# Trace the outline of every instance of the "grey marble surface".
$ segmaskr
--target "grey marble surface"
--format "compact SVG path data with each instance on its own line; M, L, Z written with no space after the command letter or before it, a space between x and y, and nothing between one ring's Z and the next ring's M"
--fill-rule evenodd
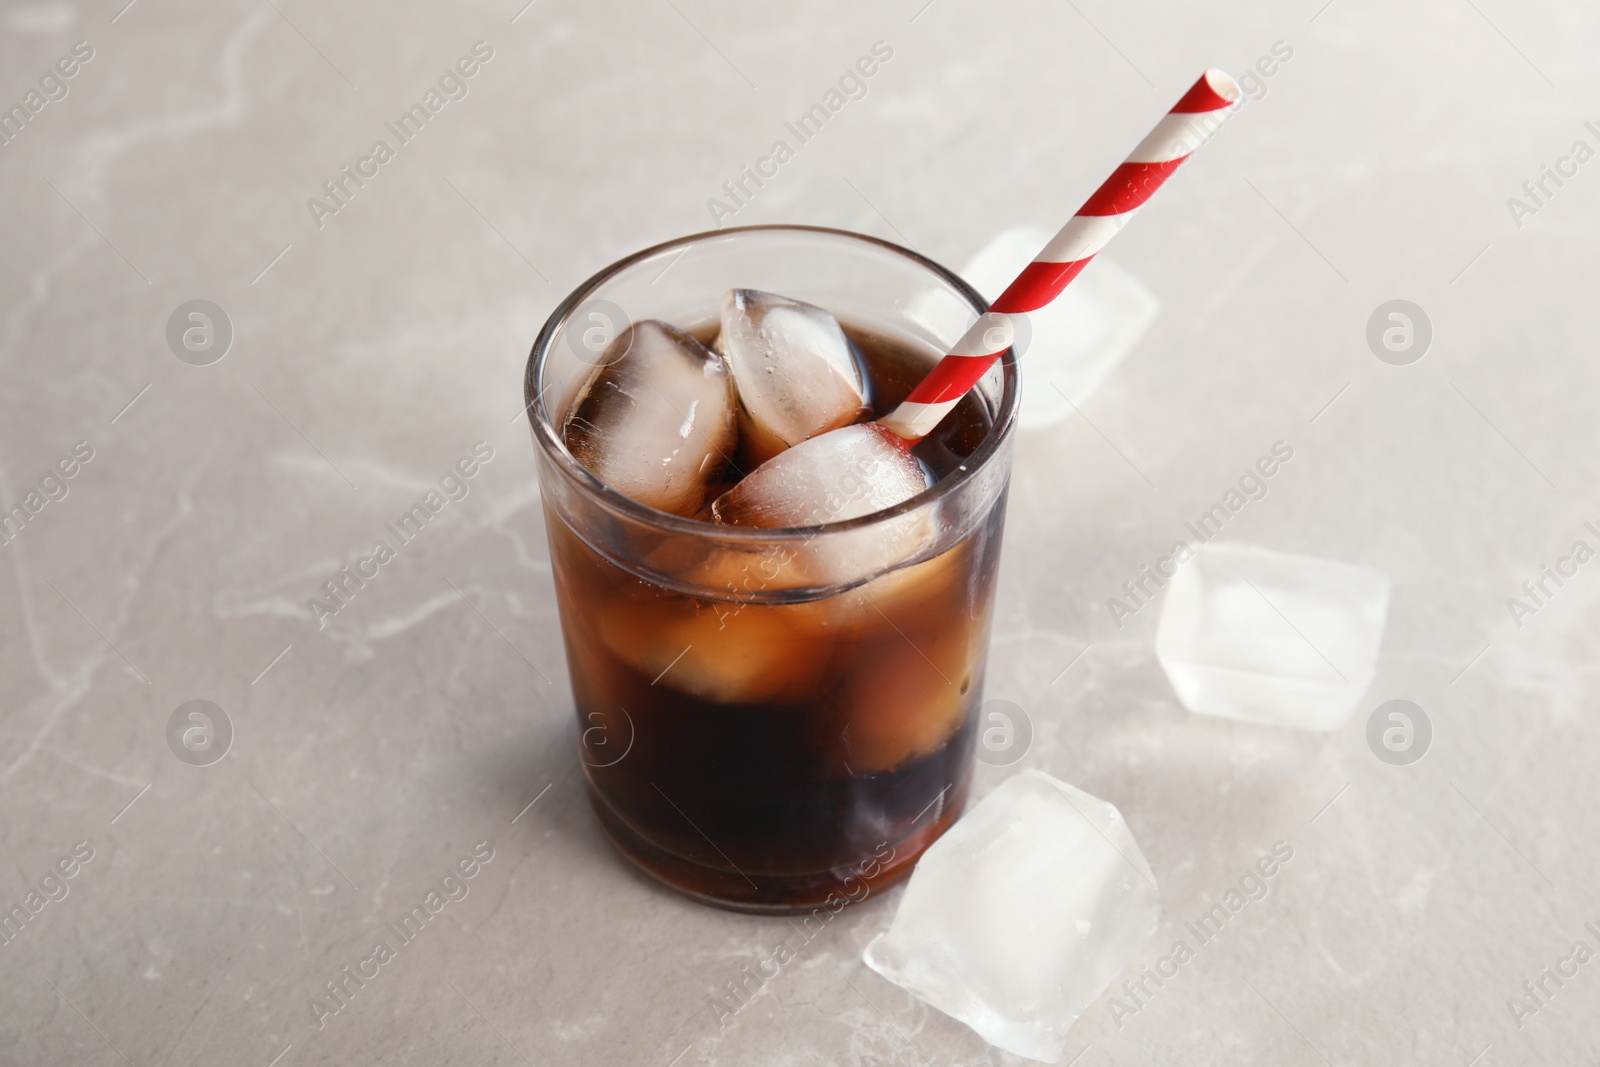
M1248 4L998 2L736 4L723 1L374 3L9 0L0 11L0 103L40 104L0 153L0 504L41 504L0 557L0 898L41 905L0 952L0 1064L1018 1064L861 966L859 951L891 918L897 890L844 911L732 1017L711 1000L793 928L698 907L646 885L609 850L585 804L566 732L570 705L519 381L530 339L561 295L622 253L712 224L708 202L880 39L893 60L729 222L802 221L878 233L957 266L1005 226L1059 224L1205 65L1244 71L1282 40L1292 50L1230 126L1119 239L1112 254L1162 301L1160 317L1134 354L1072 419L1019 440L988 693L1026 707L1037 735L1025 760L1118 805L1149 856L1167 909L1149 964L1280 840L1295 851L1269 888L1130 1015L1102 997L1071 1032L1079 1064L1592 1064L1599 1056L1600 961L1533 1001L1522 991L1597 927L1595 660L1600 564L1588 565L1517 620L1506 603L1600 519L1594 320L1600 162L1572 159L1574 141L1600 149L1599 15L1580 4L1494 0ZM1195 718L1179 707L1152 654L1157 607L1114 626L1104 602L1279 439L1295 454L1228 536L1383 568L1395 587L1376 683L1347 727L1327 737ZM320 629L306 603L481 440L494 458L416 539ZM493 55L335 214L306 206L480 40ZM311 1002L477 847L467 890L330 1016ZM1367 750L1367 711L1394 697L1425 707L1435 738L1420 763L1393 768ZM1380 363L1364 340L1372 310L1401 297L1426 309L1434 339L1418 363ZM190 767L168 748L168 720L191 699L221 707L234 733L226 759ZM225 358L194 367L168 348L168 317L195 298L216 302L233 326ZM1545 164L1576 172L1527 199ZM980 793L1011 772L980 767Z

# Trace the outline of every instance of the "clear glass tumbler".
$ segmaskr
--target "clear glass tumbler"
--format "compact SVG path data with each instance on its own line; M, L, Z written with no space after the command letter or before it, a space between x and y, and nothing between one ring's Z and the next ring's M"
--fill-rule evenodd
M836 909L907 873L919 854L959 816L969 785L1019 392L1014 354L1008 353L956 412L979 426L970 454L931 488L896 508L852 520L798 530L724 527L656 511L610 490L573 459L562 442L564 414L609 340L627 323L655 317L706 337L714 330L725 291L736 287L768 290L829 309L855 335L880 339L928 367L986 306L978 293L947 269L899 246L840 230L768 225L688 236L628 256L589 279L556 308L535 342L525 378L558 602L578 722L579 752L595 813L614 845L640 869L683 894L724 907L765 913Z

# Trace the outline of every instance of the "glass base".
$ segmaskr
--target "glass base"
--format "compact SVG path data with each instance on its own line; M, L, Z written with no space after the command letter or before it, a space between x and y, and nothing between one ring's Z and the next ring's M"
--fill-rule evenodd
M963 781L955 788L937 816L894 844L892 856L871 875L850 874L849 883L834 869L800 873L772 874L711 867L662 850L635 831L591 786L589 790L591 805L612 845L639 870L667 888L698 902L737 912L773 915L800 915L824 909L834 913L851 903L858 903L909 874L919 856L953 824L964 808L969 782Z

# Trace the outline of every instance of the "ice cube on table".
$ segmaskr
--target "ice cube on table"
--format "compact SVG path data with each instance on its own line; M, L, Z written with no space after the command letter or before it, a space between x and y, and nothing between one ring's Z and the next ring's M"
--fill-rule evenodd
M809 437L856 422L867 413L867 382L860 355L831 313L809 304L758 290L734 289L726 294L721 316L721 331L714 345L726 360L736 384L741 446L751 463L758 464Z
M1004 782L967 813L920 857L889 929L868 945L863 960L876 972L973 1029L989 1044L1031 1059L1057 1063L1063 1055L1068 1030L1141 949L1155 931L1161 912L1159 893L1149 866L1117 808L1041 771L1026 770Z
M730 525L776 528L813 526L856 518L902 503L930 487L929 475L897 434L875 423L861 423L834 430L802 442L759 466L712 504L713 520Z
M1356 564L1283 553L1243 543L1214 543L1205 546L1169 581L1156 640L1157 658L1182 703L1193 712L1318 731L1334 730L1350 716L1374 678L1391 586L1383 572Z
M1085 404L1147 332L1159 312L1159 301L1131 274L1102 253L1053 303L1027 314L1030 337L1025 353L1019 425L1027 430L1065 421L1077 405ZM994 300L1055 234L1036 227L1019 227L1002 231L973 257L961 274L988 299Z
M731 383L722 359L691 336L661 321L644 319L616 336L571 405L564 427L564 440L571 454L607 486L647 506L681 515L692 515L704 505L708 489L730 460L737 442Z

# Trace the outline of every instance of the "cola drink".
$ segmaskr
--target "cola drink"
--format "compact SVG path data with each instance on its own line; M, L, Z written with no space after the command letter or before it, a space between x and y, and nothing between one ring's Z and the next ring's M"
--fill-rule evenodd
M550 515L552 562L579 725L581 751L597 814L613 841L639 865L671 885L719 903L782 908L856 898L899 875L959 812L966 795L989 628L989 608L1004 511L1003 502L958 543L933 557L832 596L775 603L742 602L763 581L761 565L738 565L722 576L723 597L699 596L655 586L604 557ZM936 480L957 471L992 427L986 407L970 396L915 452ZM925 364L889 338L846 328L866 359L876 415L902 400Z

